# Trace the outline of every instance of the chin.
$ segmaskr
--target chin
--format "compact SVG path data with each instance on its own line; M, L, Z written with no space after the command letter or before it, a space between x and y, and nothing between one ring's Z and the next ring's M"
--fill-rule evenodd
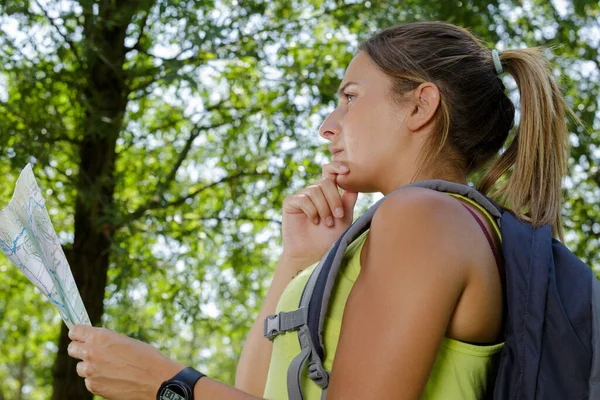
M354 189L353 181L348 175L350 174L345 174L347 175L338 175L336 179L336 183L338 187L344 190L356 191Z
M361 182L351 177L351 172L346 175L338 175L336 182L339 188L343 189L345 191L349 191L359 193L369 193L378 191L369 184L365 182Z

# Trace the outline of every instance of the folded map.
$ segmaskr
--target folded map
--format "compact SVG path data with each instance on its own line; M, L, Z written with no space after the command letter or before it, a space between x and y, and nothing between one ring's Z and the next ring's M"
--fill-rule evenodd
M61 317L69 328L76 324L91 324L62 247L47 212L44 199L33 174L32 168L29 163L21 173L17 181L15 191L12 199L6 207L0 211L0 249L35 286L56 306Z

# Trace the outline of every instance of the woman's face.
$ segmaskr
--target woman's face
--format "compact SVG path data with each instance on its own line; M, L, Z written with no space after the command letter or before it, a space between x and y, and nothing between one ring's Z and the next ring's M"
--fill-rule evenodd
M423 144L422 135L416 135L406 127L405 121L412 107L409 99L400 105L392 99L392 81L371 60L365 52L361 51L354 58L349 65L339 90L340 100L338 107L328 116L319 129L319 134L330 142L333 160L341 162L350 169L349 174L338 176L337 182L340 188L360 192L386 192L409 182L414 172L418 154Z

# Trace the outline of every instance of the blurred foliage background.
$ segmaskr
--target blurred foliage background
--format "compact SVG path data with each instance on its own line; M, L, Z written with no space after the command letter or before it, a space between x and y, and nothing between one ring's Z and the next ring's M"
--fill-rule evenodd
M571 126L572 155L570 176L565 180L564 221L568 246L592 267L599 267L600 213L600 115L598 111L599 79L600 6L596 0L473 1L211 0L0 0L0 206L9 202L19 170L31 162L93 323L152 343L167 354L231 384L244 338L256 315L280 250L280 211L282 198L317 178L328 154L316 129L338 100L333 96L359 42L379 29L410 20L445 20L468 28L494 49L545 45L560 84L584 126ZM0 399L91 399L75 372L73 361L66 357L66 330L54 309L12 264L0 255ZM373 200L373 195L361 195L359 209L364 210ZM511 77L504 78L516 102L519 98Z

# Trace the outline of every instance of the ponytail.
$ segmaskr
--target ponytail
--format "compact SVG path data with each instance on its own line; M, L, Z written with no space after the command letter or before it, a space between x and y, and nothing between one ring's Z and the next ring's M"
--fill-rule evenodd
M569 150L565 113L575 116L566 103L552 75L550 66L538 48L509 50L502 52L499 57L467 30L448 23L425 21L399 25L379 32L359 46L392 81L394 93L401 96L426 81L434 82L440 90L440 111L429 143L424 146L422 160L435 164L443 146L445 167L470 173L477 171L498 155L502 148L506 149L495 161L480 182L479 190L511 209L519 218L530 221L535 226L550 224L554 235L562 239L561 218L562 180L566 173ZM512 75L521 94L521 125L514 129L515 106L507 96L505 88L497 73L503 70ZM514 137L505 148L510 132ZM498 190L488 195L493 188Z
M562 196L562 179L566 175L569 150L568 131L565 119L567 112L572 113L551 73L550 66L537 47L505 51L500 54L500 59L503 70L512 75L517 84L520 94L521 113L520 124L515 131L513 140L503 153L492 165L482 179L478 189L487 194L505 174L512 168L508 177L502 180L501 186L489 196L508 206L519 218L530 221L534 226L551 225L553 234L562 240L561 212Z

